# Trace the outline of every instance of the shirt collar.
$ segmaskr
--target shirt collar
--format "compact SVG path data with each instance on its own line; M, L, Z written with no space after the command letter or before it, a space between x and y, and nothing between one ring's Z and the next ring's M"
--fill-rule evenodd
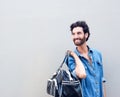
M77 50L77 46L74 52L79 56L83 57L81 53ZM89 52L89 53L93 53L93 49L92 49L88 46L87 45Z

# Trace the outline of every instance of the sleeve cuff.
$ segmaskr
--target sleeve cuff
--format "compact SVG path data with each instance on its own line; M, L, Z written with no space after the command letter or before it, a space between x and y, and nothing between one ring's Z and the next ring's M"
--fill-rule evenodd
M104 84L106 81L106 80L103 76L102 81Z

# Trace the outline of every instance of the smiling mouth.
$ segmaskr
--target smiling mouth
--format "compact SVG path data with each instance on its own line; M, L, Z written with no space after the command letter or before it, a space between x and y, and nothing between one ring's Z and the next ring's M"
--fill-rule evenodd
M74 42L79 41L81 40L79 39L74 39Z

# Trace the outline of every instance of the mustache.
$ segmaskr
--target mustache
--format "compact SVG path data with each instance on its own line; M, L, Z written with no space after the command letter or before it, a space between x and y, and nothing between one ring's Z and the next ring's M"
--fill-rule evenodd
M82 40L80 38L77 38L73 39L74 41L77 40Z

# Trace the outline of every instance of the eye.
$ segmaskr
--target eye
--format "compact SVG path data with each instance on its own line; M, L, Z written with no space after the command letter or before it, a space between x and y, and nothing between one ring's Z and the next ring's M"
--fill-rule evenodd
M71 34L74 35L76 34L72 32Z
M77 32L78 35L82 33L81 32Z

